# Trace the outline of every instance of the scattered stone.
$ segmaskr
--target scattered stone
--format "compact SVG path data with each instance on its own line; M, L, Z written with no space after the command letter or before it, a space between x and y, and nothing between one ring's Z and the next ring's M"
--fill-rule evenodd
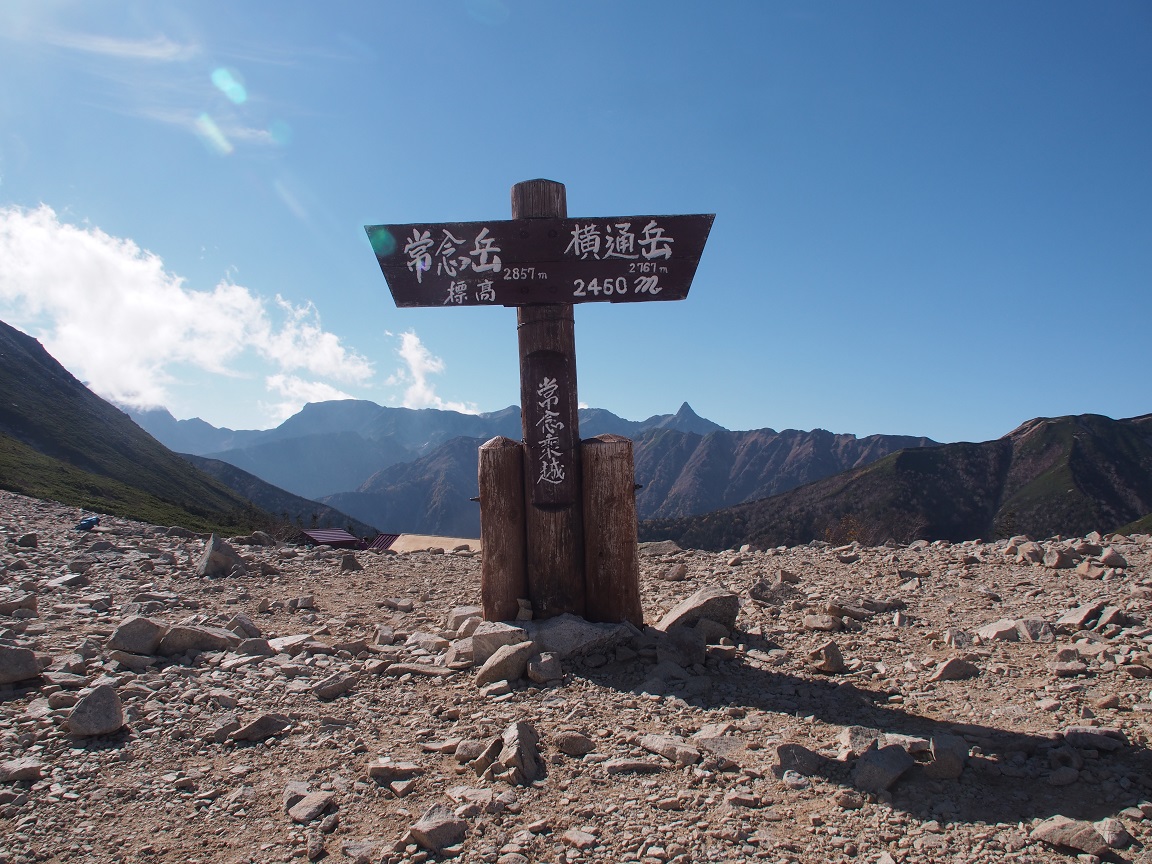
M609 650L635 637L637 633L635 628L627 624L599 623L588 622L578 616L567 614L525 623L526 634L538 645L541 652L548 652L563 660Z
M1092 824L1084 821L1071 819L1061 815L1056 815L1037 825L1031 832L1031 838L1054 846L1071 848L1091 855L1104 856L1110 851L1108 845Z
M204 626L186 626L178 625L172 627L165 633L155 652L166 656L179 655L192 651L197 652L224 651L239 644L241 640L232 632L223 628Z
M151 655L156 654L168 627L161 622L142 616L133 616L122 621L111 635L105 647L109 650L118 650L139 655Z
M1124 569L1128 567L1128 562L1123 556L1112 547L1107 547L1101 553L1099 557L1099 563L1104 567L1119 569Z
M321 817L331 806L335 797L335 793L331 791L314 791L305 795L287 811L289 816L296 823L307 824Z
M368 777L381 785L387 785L397 781L408 780L423 773L423 769L420 765L410 762L394 762L385 758L380 758L371 763L368 768Z
M700 761L701 755L699 750L677 736L666 735L646 734L639 738L638 743L644 749L661 756L681 767L694 764Z
M810 631L825 632L837 632L843 629L843 623L841 619L827 614L809 614L804 616L802 624L805 629Z
M42 778L43 766L39 758L33 757L21 757L0 762L0 784L7 784L22 781L36 781Z
M1082 605L1071 610L1059 618L1054 627L1057 632L1064 633L1074 633L1086 629L1090 622L1097 618L1104 608L1106 604L1098 602Z
M1046 621L1040 618L1026 618L1016 621L1016 628L1018 636L1021 641L1040 643L1051 643L1055 641L1056 635L1051 625Z
M593 834L576 829L567 829L561 837L568 844L581 851L593 848L597 843L597 839Z
M38 613L38 598L36 594L21 591L17 591L5 596L0 594L0 614L14 616L21 610L31 613Z
M71 532L80 511L0 492L0 534L38 533L36 549L0 544L0 648L25 650L30 677L0 685L0 861L46 854L77 858L236 857L402 864L448 860L514 864L546 860L679 864L696 860L896 861L1140 858L1152 812L1145 775L1152 698L1152 644L1152 537L1058 538L1037 545L1092 564L1096 582L1036 562L1022 567L1008 541L799 547L719 553L672 549L639 557L645 610L670 609L701 585L750 597L731 626L708 618L662 629L587 623L573 617L525 621L515 642L538 642L521 682L482 691L457 670L471 666L481 559L420 553L356 553L363 570L341 579L342 550L243 543L247 579L195 579L205 539L105 516L98 535ZM1103 855L1028 838L1062 800L1090 809ZM109 739L72 737L67 715L96 687L115 688L128 724ZM467 828L434 853L406 829L439 800ZM226 629L228 646L162 654L155 638L169 627ZM984 670L974 681L929 683L937 663L952 654ZM808 658L833 638L851 678L829 680ZM286 814L317 791L333 795L327 810L302 823ZM332 702L317 702L326 684L356 674L356 686ZM826 614L851 635L803 629L807 614ZM1081 678L1052 678L1048 662L1079 663ZM897 750L900 762L882 775L870 762ZM1127 566L1119 569L1099 563L1109 542ZM594 839L583 851L562 838L569 828ZM1003 632L966 638L987 622L1004 623ZM72 835L68 827L97 819L100 830ZM1055 627L1074 606L1098 609ZM564 640L565 660L537 635ZM692 588L661 577L675 568ZM818 666L832 659L829 647L812 658ZM541 673L563 663L563 679ZM532 725L507 736L513 720Z
M463 839L467 831L467 823L453 814L448 808L439 803L426 810L419 820L410 827L409 831L414 841L422 847L434 853L439 853L446 848L454 845Z
M859 789L870 792L880 792L888 789L909 769L915 764L915 760L906 750L896 745L889 745L881 748L867 750L858 758L853 774L853 783Z
M247 572L247 567L242 557L225 541L213 533L208 540L203 551L195 572L198 577L218 577L229 576L235 573L243 574Z
M804 776L812 776L818 773L825 762L826 758L815 752L796 743L785 743L776 746L777 761L776 772L779 777L789 770Z
M231 739L237 741L261 741L271 737L279 735L291 727L292 721L284 715L270 713L262 715L255 720L245 725L240 726L231 733Z
M944 780L959 779L969 758L969 746L966 740L960 736L945 734L932 735L930 746L932 761L923 766L924 774L931 779Z
M450 612L445 625L445 629L453 633L458 633L465 622L474 619L478 621L482 619L483 609L480 605L466 605L454 607Z
M731 630L735 625L740 605L738 595L712 586L706 586L678 603L655 625L655 629L666 632L673 626L692 626L703 617L721 624Z
M507 644L500 647L484 662L476 676L476 685L481 686L502 680L513 681L524 676L529 658L539 653L538 647L535 642L528 641L515 644Z
M0 644L0 685L13 683L28 680L39 676L40 670L35 654L31 649Z
M126 724L123 705L115 687L105 684L93 688L90 692L82 696L69 713L67 721L67 726L70 733L80 737L91 737L110 734L119 730Z
M969 679L980 675L980 669L974 664L961 658L954 657L940 663L929 678L928 681L955 681Z
M976 634L982 642L1001 641L1018 641L1019 635L1017 621L1008 619L1003 619L983 626L977 630Z
M606 760L603 765L608 774L649 774L661 772L665 768L662 764L648 760L624 758Z
M835 675L844 673L847 668L840 650L834 641L829 640L809 653L808 660L812 668L822 673Z
M1069 569L1075 566L1076 562L1074 558L1067 550L1058 548L1050 548L1045 553L1043 560L1043 565L1050 569Z
M553 742L562 753L574 757L581 757L595 750L595 743L585 735L576 731L567 730L558 732L552 736Z
M1116 849L1126 848L1134 840L1121 821L1114 818L1105 818L1093 824L1093 827L1108 847Z
M528 659L525 673L530 681L538 684L545 685L563 679L563 670L561 662L557 656L549 651Z
M542 776L542 769L537 748L539 737L531 725L521 720L509 725L503 736L502 747L497 760L503 767L507 773L506 779L512 783L523 785L533 782Z
M316 684L311 690L318 699L328 701L336 698L346 693L357 684L359 677L356 673L334 673Z
M1120 729L1088 726L1070 726L1063 730L1064 740L1073 747L1111 752L1129 745L1128 739Z
M529 638L527 631L520 627L501 622L489 622L485 621L478 626L471 636L475 663L483 664L501 647L528 642Z

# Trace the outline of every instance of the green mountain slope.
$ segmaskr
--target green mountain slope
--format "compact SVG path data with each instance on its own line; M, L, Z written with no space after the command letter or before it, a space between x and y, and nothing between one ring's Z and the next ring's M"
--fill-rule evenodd
M127 416L91 392L53 359L36 340L0 321L0 487L94 510L161 524L180 524L197 530L245 531L268 523L268 517L241 496L195 468L148 435Z

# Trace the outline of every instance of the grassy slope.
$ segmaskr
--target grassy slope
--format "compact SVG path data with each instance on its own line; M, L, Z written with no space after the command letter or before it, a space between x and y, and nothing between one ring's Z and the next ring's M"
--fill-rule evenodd
M199 531L216 531L227 534L241 533L264 521L259 513L239 506L231 515L223 513L213 517L192 513L177 505L114 479L85 471L37 452L6 435L0 435L0 487L32 497L56 501L89 511L134 519L157 525L177 525Z
M161 524L181 523L189 527L225 526L240 527L263 524L267 517L255 510L250 503L214 479L198 471L147 434L126 415L91 392L46 353L36 340L0 322L0 434L5 440L3 461L0 465L0 486L24 493Z

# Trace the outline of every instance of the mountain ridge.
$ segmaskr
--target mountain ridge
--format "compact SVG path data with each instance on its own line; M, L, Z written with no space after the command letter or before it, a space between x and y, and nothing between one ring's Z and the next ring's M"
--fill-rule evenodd
M1117 420L1093 414L1031 419L998 440L976 443L963 442L902 450L867 465L810 483L778 495L691 517L643 522L639 530L644 540L671 539L694 548L717 549L749 544L764 546L796 545L815 540L877 544L885 541L993 539L1018 534L1041 537L1111 531L1152 514L1152 414Z

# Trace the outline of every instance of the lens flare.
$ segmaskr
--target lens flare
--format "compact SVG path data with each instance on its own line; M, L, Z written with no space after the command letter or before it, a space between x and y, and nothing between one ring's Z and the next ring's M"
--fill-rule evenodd
M370 240L374 253L379 257L386 257L394 253L397 247L397 241L391 232L384 228L374 229L370 228L368 232Z
M280 120L275 120L270 123L267 131L272 141L279 146L285 147L291 142L292 134L292 130L290 126L286 121Z
M221 155L229 155L234 151L234 147L210 115L203 113L196 118L195 124L197 133L210 149Z
M212 83L232 102L238 105L244 103L247 99L247 91L236 71L223 67L214 70L211 74Z

